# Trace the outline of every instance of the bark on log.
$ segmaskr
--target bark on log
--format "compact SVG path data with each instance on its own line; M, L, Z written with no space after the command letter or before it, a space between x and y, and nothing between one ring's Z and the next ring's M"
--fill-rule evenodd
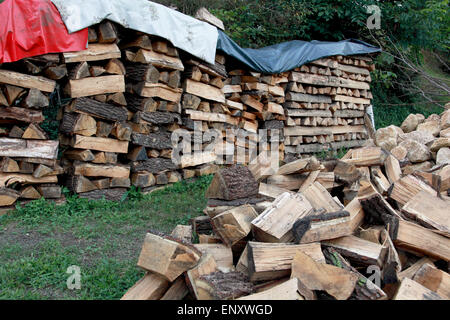
M209 198L228 200L233 200L258 196L258 184L250 171L247 167L239 166L239 165L224 169L216 173L210 186L206 192L206 197Z
M89 115L112 121L126 121L128 118L128 113L126 108L104 103L88 98L77 98L72 104L70 108L72 111L89 114Z
M155 159L150 159L146 161L142 161L134 162L131 164L131 168L132 172L146 171L150 173L159 173L165 171L177 170L177 166L173 163L171 159L153 158Z

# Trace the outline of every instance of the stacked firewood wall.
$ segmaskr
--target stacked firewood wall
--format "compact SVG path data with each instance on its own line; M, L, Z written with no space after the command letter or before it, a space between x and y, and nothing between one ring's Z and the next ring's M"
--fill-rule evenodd
M58 182L58 175L63 174L62 169L57 160L58 152L58 141L51 140L47 132L43 130L42 125L45 120L44 113L51 106L51 94L55 89L57 80L66 74L65 66L60 66L59 55L45 55L24 60L11 64L0 65L0 203L0 208L14 206L17 200L27 201L42 198L59 200L63 197Z
M289 159L298 158L302 155L362 146L368 137L367 122L365 115L366 108L371 104L372 95L370 91L370 71L374 69L369 57L346 57L338 56L317 60L294 70L289 75L289 82L285 85L286 95L285 111L286 117L286 127L284 131L286 138L286 155Z
M331 149L351 148L363 145L368 137L368 118L364 111L371 102L370 83L371 59L367 57L331 57L315 61L289 72L271 75L250 71L227 62L225 56L217 52L215 64L209 64L178 50L166 40L120 27L107 20L89 29L89 48L83 51L60 54L48 54L0 66L0 118L2 122L0 145L1 206L13 205L17 199L61 198L60 184L67 186L71 191L91 199L121 199L129 187L134 186L146 192L156 187L201 175L215 173L221 164L248 164L260 153L275 147L280 151L280 160L286 162ZM58 161L58 141L51 141L40 125L45 119L43 111L49 108L51 92L61 92L63 96L55 95L63 105L58 115L60 155L62 159ZM183 155L177 164L172 160L178 141L172 141L173 133L181 129L189 133L192 154ZM64 179L57 178L64 173Z
M126 78L127 88L126 99L128 103L128 110L132 114L131 123L132 131L131 144L127 158L130 163L132 173L131 178L133 186L146 190L155 186L181 181L182 177L172 159L173 146L171 140L172 132L181 126L181 107L180 103L182 94L181 83L181 72L184 71L184 66L179 57L178 51L167 41L150 37L146 35L139 35L135 33L127 37L128 41L121 45L126 63L127 74Z
M225 90L228 104L239 106L241 109L235 113L240 116L240 128L246 131L245 140L238 138L236 140L236 152L242 154L246 153L246 157L238 163L247 164L261 152L270 150L271 137L279 141L280 160L283 160L284 156L283 132L284 110L282 105L285 101L285 94L282 84L288 82L288 74L272 75L265 75L260 73L239 69L230 71ZM270 132L273 130L278 130L278 132ZM267 131L260 132L259 129Z
M223 92L224 82L227 78L227 74L225 70L225 57L217 54L215 64L210 64L191 57L185 57L184 62L186 69L183 75L183 90L184 92L182 100L183 118L183 124L182 129L187 130L189 134L189 139L183 143L191 144L188 148L194 153L192 156L183 156L180 165L183 169L183 177L187 178L203 174L203 172L210 173L216 169L216 168L210 164L216 162L220 163L220 158L226 156L226 147L224 139L226 130L237 128L238 122L231 114L229 109L225 104L225 96Z
M68 105L64 108L60 128L60 141L65 150L63 154L63 162L67 175L65 183L70 190L90 199L99 199L103 197L116 200L121 198L130 185L130 167L122 162L119 155L127 154L129 143L131 139L131 127L127 122L130 116L126 107L127 103L124 96L125 86L125 68L121 60L121 52L117 44L118 40L116 27L109 21L89 29L89 50L71 53L64 53L63 58L69 71L68 80L64 87L64 94L72 99Z

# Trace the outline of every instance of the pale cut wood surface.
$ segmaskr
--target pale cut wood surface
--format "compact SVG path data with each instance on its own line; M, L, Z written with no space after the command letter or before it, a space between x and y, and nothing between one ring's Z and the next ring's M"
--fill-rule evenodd
M43 77L37 76L33 76L12 71L6 70L0 70L0 83L4 83L26 88L35 89L49 93L53 92L56 86L56 82Z
M89 61L107 60L108 59L121 58L121 52L116 44L89 44L89 48L86 50L75 52L62 53L66 64L69 63Z
M34 158L55 159L57 158L59 143L58 141L46 140L28 140L18 139L4 138L0 138L0 156L7 157L15 157Z
M158 300L162 297L169 286L169 282L161 276L151 273L147 273L144 277L139 280L134 286L129 289L121 299L122 300Z
M109 76L91 77L78 80L69 80L69 83L65 90L72 98L85 97L89 96L100 95L108 93L112 93L125 92L125 81L123 75L107 75Z
M73 140L72 139L71 146L74 148L101 151L105 152L122 153L128 153L128 147L129 141L123 141L107 138L92 137L88 137L77 135L76 134Z

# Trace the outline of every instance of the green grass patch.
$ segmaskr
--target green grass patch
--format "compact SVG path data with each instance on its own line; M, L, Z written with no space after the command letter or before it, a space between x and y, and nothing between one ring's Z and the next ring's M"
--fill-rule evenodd
M68 195L66 204L58 205L43 199L31 202L22 208L18 208L13 212L0 218L0 299L118 299L145 273L136 266L145 233L151 230L169 232L178 224L188 224L190 219L201 214L206 205L204 194L213 176L207 176L189 181L184 181L147 195L142 195L136 190L130 190L127 200L121 202L103 201L91 201ZM66 282L69 276L66 272L71 265L79 266L81 270L81 290L68 290Z

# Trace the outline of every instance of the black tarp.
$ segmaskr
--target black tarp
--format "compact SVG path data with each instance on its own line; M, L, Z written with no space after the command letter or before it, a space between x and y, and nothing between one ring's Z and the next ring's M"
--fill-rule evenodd
M330 56L343 55L361 55L381 52L380 48L361 41L352 39L335 42L313 41L309 42L297 40L274 45L258 49L242 48L223 32L219 30L219 36L217 45L217 49L235 58L255 71L270 74L276 74L294 69L312 61Z

